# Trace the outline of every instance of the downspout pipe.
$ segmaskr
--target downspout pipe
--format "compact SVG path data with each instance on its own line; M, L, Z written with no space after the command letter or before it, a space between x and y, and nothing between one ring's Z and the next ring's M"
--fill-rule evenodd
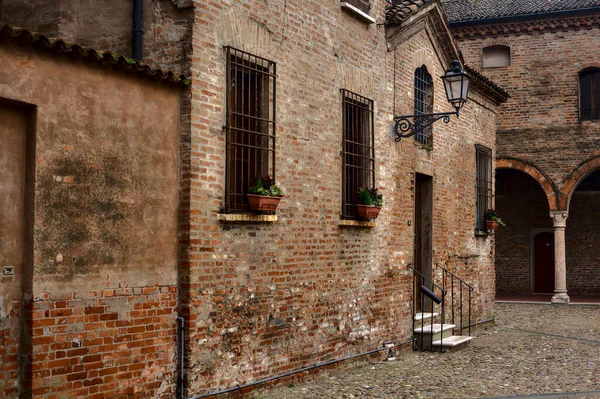
M178 326L179 332L179 358L178 383L177 389L178 395L176 396L180 399L185 399L185 385L184 387L185 379L185 371L184 367L185 363L185 323L183 317L177 317Z
M133 0L133 18L132 41L132 58L136 60L141 61L142 60L143 28L143 0Z

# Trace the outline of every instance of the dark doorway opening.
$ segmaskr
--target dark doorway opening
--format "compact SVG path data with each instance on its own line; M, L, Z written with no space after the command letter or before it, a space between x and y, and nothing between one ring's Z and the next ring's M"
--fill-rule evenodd
M430 280L432 279L432 229L433 211L432 207L433 203L433 180L431 176L423 175L417 173L415 177L415 204L414 265L416 270ZM421 293L418 287L423 284L430 289L433 289L432 285L423 278L420 284L416 284L415 298L417 298L416 305L416 311L419 312L431 308L430 300L426 298L422 298Z
M534 238L533 252L534 260L534 293L554 293L555 271L554 246L554 233L546 232L538 234Z

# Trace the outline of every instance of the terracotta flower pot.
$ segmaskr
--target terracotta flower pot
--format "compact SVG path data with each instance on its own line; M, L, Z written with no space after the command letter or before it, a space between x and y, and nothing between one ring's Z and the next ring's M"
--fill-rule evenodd
M378 207L366 205L362 205L358 204L357 206L356 204L358 216L360 218L371 219L375 219L379 215L381 208L382 207Z
M486 220L486 229L489 231L495 231L499 225L500 224L496 221L490 220Z
M278 206L280 201L282 197L266 196L259 195L253 194L247 194L248 199L251 210L263 212L274 212Z

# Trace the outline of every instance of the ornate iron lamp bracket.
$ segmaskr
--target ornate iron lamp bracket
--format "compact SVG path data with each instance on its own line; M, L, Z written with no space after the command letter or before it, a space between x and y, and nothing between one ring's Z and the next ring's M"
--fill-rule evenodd
M407 138L414 135L430 126L438 120L443 119L443 123L449 123L451 115L456 115L458 118L459 112L458 110L453 112L448 112L428 114L412 115L400 116L394 117L395 124L394 128L394 132L396 136L395 141L398 142L403 138Z

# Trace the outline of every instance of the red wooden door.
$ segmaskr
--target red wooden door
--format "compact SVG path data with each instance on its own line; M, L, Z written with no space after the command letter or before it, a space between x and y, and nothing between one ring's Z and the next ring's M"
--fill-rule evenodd
M554 253L554 237L553 233L540 233L534 239L534 272L535 278L534 291L537 293L553 293L554 291L555 266Z

